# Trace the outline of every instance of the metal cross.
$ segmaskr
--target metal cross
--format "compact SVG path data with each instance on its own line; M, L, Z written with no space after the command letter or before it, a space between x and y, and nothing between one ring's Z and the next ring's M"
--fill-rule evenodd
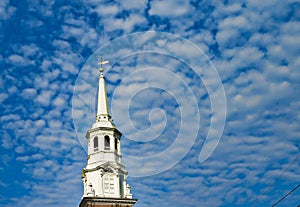
M99 59L98 65L100 65L100 68L99 69L102 74L103 72L103 65L107 64L110 62L106 60L105 62L102 57L102 55Z

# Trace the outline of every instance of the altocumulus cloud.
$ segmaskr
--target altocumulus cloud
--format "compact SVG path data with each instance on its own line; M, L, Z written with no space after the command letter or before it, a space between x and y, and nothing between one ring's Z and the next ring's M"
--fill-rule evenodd
M174 59L165 59L166 68L173 69L186 81L197 98L201 116L199 133L192 148L180 162L167 171L156 175L140 178L130 178L133 194L140 200L135 206L183 206L269 206L298 184L300 169L298 161L292 162L299 153L300 122L299 75L300 60L299 55L300 18L298 1L248 1L232 2L224 1L144 1L113 2L96 0L64 2L56 1L15 1L5 0L0 3L1 74L0 78L1 130L0 200L1 206L76 206L82 195L80 172L85 163L86 155L79 140L84 141L84 133L77 139L72 118L72 98L77 76L84 63L99 47L120 36L135 32L152 30L180 35L192 41L205 51L216 67L225 89L227 101L227 119L224 132L216 151L203 163L198 162L199 151L207 134L212 115L210 99L202 82L187 66ZM149 113L154 106L164 110L152 113L153 128L159 131L159 126L166 121L165 133L154 141L142 144L135 142L128 137L123 139L123 151L140 156L161 152L173 142L179 126L180 112L172 95L159 89L142 91L132 100L131 111L133 122L137 128L146 129L150 126ZM136 55L115 65L107 72L108 92L111 97L115 89L130 70L134 69L134 61L149 58L147 64L141 66L155 67L155 61L162 61L161 57ZM77 110L75 116L88 122L80 130L85 132L93 120L88 114L93 114L94 89L97 83L97 71L83 75L88 82L80 87L78 106L87 106L86 110ZM281 204L287 206L297 206L300 194L294 193ZM131 83L138 87L147 85L144 78ZM176 45L163 42L156 43L176 49ZM117 121L126 118L124 113L113 117ZM142 108L140 99L147 100ZM193 51L181 51L191 55ZM127 127L121 128L126 135ZM137 169L131 168L129 174ZM164 82L166 77L159 77Z

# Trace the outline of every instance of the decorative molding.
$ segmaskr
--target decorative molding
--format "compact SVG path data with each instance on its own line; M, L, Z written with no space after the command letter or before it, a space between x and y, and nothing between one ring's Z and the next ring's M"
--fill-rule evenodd
M96 131L101 131L105 130L108 131L112 131L120 136L118 137L121 138L122 134L118 129L110 127L96 127L98 128L93 128L87 131L86 136L87 139L89 139L91 133L95 132Z
M88 205L88 204L99 205L104 204L108 204L131 205L131 206L135 204L137 201L137 199L133 199L115 198L108 198L90 197L83 197L83 198L79 206L80 207L84 207Z

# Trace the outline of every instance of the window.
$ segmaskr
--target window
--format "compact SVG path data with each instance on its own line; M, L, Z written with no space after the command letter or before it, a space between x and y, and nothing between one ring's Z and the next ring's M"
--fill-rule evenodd
M106 174L104 177L104 193L107 194L114 194L115 192L114 177L114 176L110 174Z
M105 150L110 150L110 137L106 135L104 138L104 142Z
M94 142L93 140L94 148L94 152L98 151L98 137L96 137L98 136L94 137Z
M118 141L116 137L115 140L115 150L118 151Z

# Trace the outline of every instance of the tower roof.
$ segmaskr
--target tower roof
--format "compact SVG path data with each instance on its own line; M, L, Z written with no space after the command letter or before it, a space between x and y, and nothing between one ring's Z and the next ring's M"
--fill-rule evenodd
M100 74L99 77L97 105L96 123L93 125L93 129L95 127L115 127L111 120L111 117L109 111L107 94L106 87L105 78L103 72L104 71L103 66L104 65L108 63L108 61L104 61L101 57L98 63L99 67Z

